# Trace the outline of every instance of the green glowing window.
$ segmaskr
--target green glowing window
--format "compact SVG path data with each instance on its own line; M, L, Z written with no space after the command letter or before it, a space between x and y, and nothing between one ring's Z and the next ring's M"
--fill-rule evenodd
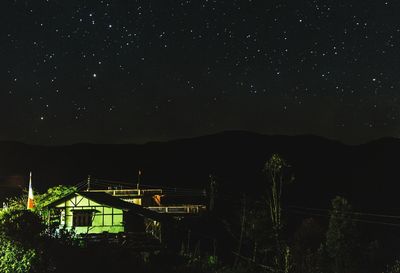
M73 226L92 226L93 210L74 210L73 213Z

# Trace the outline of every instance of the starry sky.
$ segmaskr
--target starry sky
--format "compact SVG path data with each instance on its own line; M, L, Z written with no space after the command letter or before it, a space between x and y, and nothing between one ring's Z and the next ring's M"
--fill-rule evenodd
M67 144L79 142L108 143L138 143L203 135L228 130L246 130L268 134L314 134L350 143L359 143L385 136L400 137L400 1L342 0L155 0L95 0L91 1L79 0L2 0L0 4L0 140L13 140L36 144Z

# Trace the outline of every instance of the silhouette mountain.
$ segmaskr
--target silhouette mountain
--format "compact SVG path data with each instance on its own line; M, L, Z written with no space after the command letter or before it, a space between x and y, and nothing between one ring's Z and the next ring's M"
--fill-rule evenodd
M29 171L33 171L33 186L41 192L52 186L62 184L74 185L90 176L98 178L129 182L136 186L138 169L142 170L142 184L204 189L209 186L209 175L213 173L218 184L218 196L237 196L242 192L255 196L263 197L268 185L263 169L265 163L273 153L279 153L291 166L291 171L295 176L295 182L287 187L285 194L285 204L293 205L329 207L331 199L337 195L343 195L356 207L371 210L389 209L394 212L400 207L397 200L397 193L399 189L400 174L399 169L400 139L386 138L355 146L348 145L335 141L311 135L291 136L272 136L240 131L230 131L212 135L166 142L154 142L141 145L130 144L116 145L94 144L78 144L67 146L42 146L30 145L14 142L0 142L0 189L3 197L27 185Z

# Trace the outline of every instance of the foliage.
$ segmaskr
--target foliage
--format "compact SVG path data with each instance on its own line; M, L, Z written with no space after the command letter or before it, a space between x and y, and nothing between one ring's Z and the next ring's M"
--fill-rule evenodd
M341 197L335 197L332 202L332 209L330 214L329 225L326 235L326 250L333 272L355 272L357 259L356 255L358 248L356 238L356 228L355 223L352 218L352 209L347 200Z
M272 247L273 243L271 240L273 232L272 229L268 211L263 205L262 209L255 204L250 206L250 208L247 214L246 229L246 238L248 246L246 247L251 250L249 252L253 262L268 263L268 255L273 249Z
M56 186L48 189L45 193L41 194L37 194L35 197L35 206L34 211L39 214L40 214L42 218L46 221L48 220L49 212L49 210L44 208L53 202L70 194L76 191L76 188L72 186L60 185Z
M288 170L290 166L286 162L279 154L273 154L269 160L265 164L265 170L268 179L271 184L271 187L268 193L269 197L268 200L269 212L273 231L273 235L275 243L274 255L272 265L275 272L289 272L291 267L290 262L292 258L290 249L284 242L281 237L281 231L283 226L282 221L282 193L284 185L293 182L294 178Z
M294 180L294 176L290 175L288 172L288 168L290 167L286 162L281 156L277 154L273 154L269 160L265 164L264 170L270 183L271 183L271 187L268 193L269 196L268 201L272 226L277 236L282 227L282 223L281 219L282 211L281 207L282 199L282 192L284 184L290 183Z
M48 265L49 257L53 255L52 250L56 250L60 252L59 248L73 243L72 237L71 233L62 231L50 238L46 232L46 226L44 222L46 211L42 209L48 204L62 197L75 191L75 187L63 186L58 186L49 189L45 194L35 194L35 201L36 207L32 210L26 210L27 194L7 200L8 208L0 212L0 253L3 253L0 257L0 272L15 272L19 273L36 272L45 272Z
M34 271L39 268L40 262L42 257L40 256L41 236L44 230L44 226L39 216L31 211L27 210L19 210L9 209L4 211L0 215L0 251L2 254L0 257L0 272L41 272L39 271Z
M76 191L76 187L63 185L59 185L54 187L49 188L46 192L42 194L34 192L34 199L35 205L34 212L40 212L42 208L51 203L63 197ZM6 203L8 208L14 210L22 210L26 209L28 194L26 190L24 190L23 194L18 196L12 197L7 199L5 203Z
M74 192L76 191L76 188L72 186L60 185L56 186L48 189L46 193L36 195L35 198L35 206L36 210L40 210L47 205Z
M22 195L11 197L6 199L6 204L8 209L17 210L22 210L26 209L27 205L28 195L28 193L25 189Z
M325 235L324 231L319 224L314 218L308 218L303 221L301 225L297 230L294 235L293 252L295 267L295 272L302 273L319 272L319 267L320 247Z
M18 210L8 209L3 211L2 211L0 219L0 234L4 237L17 242L30 245L35 243L43 232L45 227L41 220L39 216L32 212L28 210Z
M12 241L4 237L0 236L0 253L2 253L0 257L0 272L5 273L20 273L33 272L36 264L38 264L40 259L36 250L32 248L28 248L24 247L22 243L18 242Z
M259 270L275 272L291 272L293 265L293 255L292 250L283 238L282 204L283 190L284 186L292 182L294 179L289 170L290 167L282 157L274 153L265 164L264 172L266 173L269 184L267 192L267 198L261 202L255 201L247 202L243 197L242 208L240 234L238 238L239 245L238 249L235 253L235 266L248 271L254 269L257 273ZM244 233L244 238L241 237Z
M391 266L389 266L385 272L386 273L400 273L400 260L396 260Z

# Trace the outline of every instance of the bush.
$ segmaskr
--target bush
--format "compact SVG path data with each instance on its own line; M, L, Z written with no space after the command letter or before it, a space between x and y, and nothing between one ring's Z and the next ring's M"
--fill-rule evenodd
M43 272L41 268L41 257L40 253L41 239L40 235L44 232L44 227L39 216L28 210L14 210L10 209L0 213L0 253L3 253L0 257L0 273L9 273Z
M9 239L4 237L0 237L0 251L2 254L0 257L0 272L5 273L18 273L37 272L41 272L34 269L40 264L40 259L37 250L24 247L21 243L9 240Z

